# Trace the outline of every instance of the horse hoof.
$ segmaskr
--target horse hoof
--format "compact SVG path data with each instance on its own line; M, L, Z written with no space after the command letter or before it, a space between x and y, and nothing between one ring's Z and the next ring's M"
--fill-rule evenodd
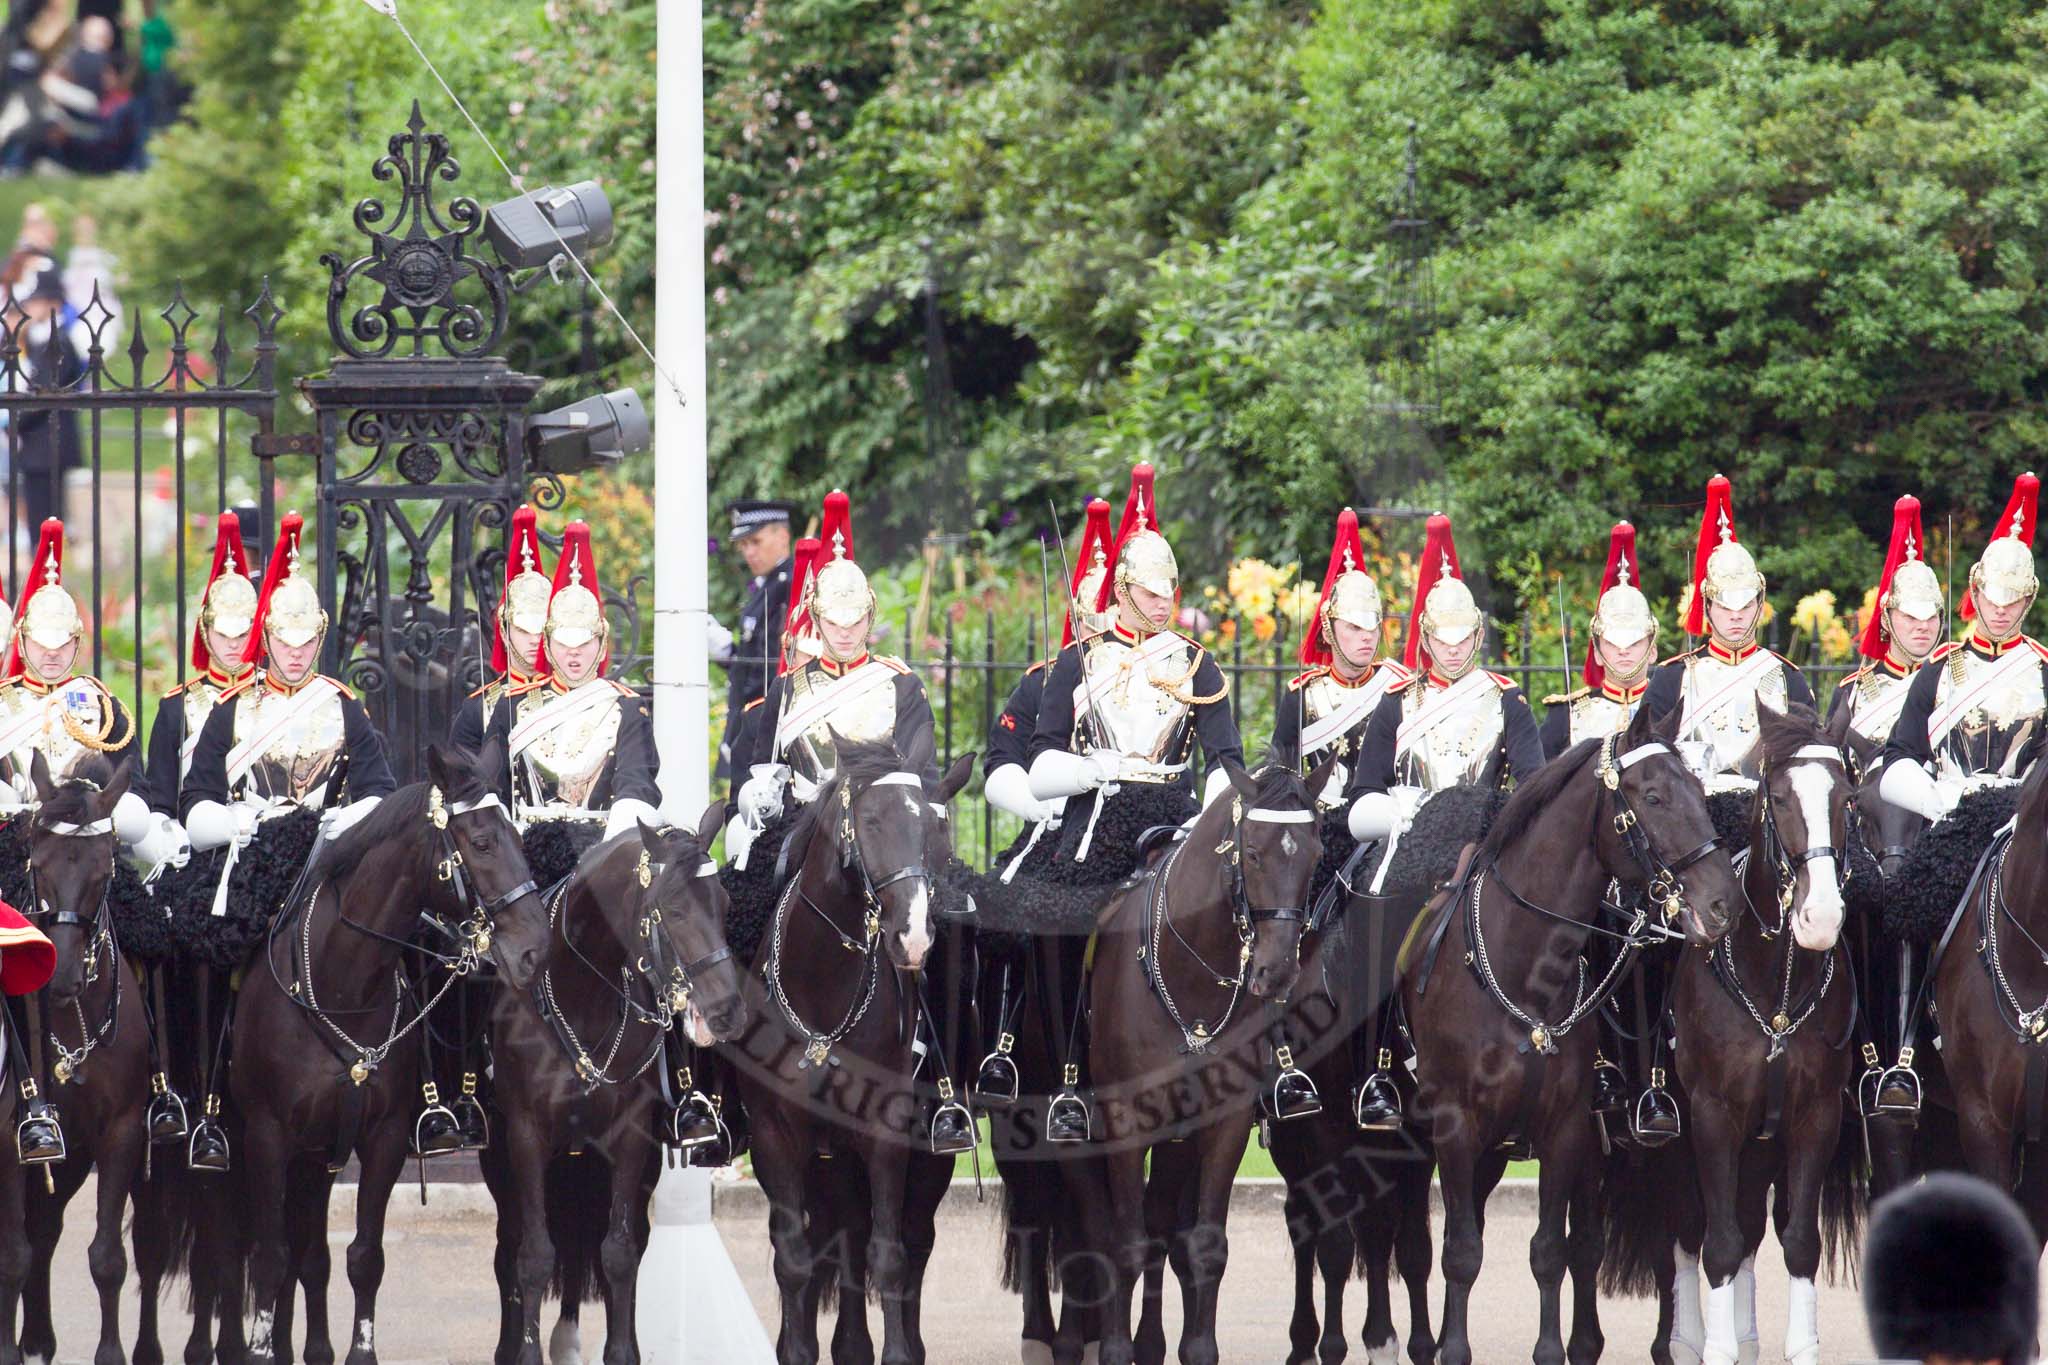
M1391 1338L1384 1342L1377 1344L1369 1344L1366 1349L1367 1359L1370 1365L1398 1365L1399 1357L1399 1339Z
M1819 1365L1820 1355L1820 1344L1816 1341L1801 1348L1787 1357L1787 1365Z
M559 1318L549 1336L547 1356L550 1365L582 1365L580 1342L580 1325L577 1319Z
M1049 1343L1030 1339L1022 1339L1020 1346L1020 1365L1055 1365L1055 1358Z

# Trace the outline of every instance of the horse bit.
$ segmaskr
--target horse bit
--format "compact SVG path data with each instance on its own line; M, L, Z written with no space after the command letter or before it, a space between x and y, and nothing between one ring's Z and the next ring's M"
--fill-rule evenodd
M121 997L118 944L109 926L111 877L115 855L110 843L107 883L103 886L98 908L90 920L73 909L50 911L41 897L32 857L27 865L36 915L49 915L52 927L80 927L90 930L83 965L83 984L90 986L99 980L99 953L104 946L114 975L114 991L107 1016L95 1031L85 1019L83 990L72 1005L79 1022L81 1045L75 1049L65 1047L52 1026L47 1038L56 1055L51 1074L57 1084L66 1084L81 1072L92 1054L112 1035L118 1024ZM94 838L112 835L114 827L111 817L87 823L55 822L33 826L41 832L61 837Z

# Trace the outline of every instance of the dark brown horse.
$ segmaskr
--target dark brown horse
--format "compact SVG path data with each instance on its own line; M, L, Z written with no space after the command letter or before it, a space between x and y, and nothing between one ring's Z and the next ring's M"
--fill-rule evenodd
M1652 1359L1670 1362L1673 1331L1694 1357L1733 1363L1754 1330L1754 1263L1774 1190L1775 1222L1791 1284L1785 1358L1792 1365L1816 1365L1819 1353L1815 1282L1825 1247L1852 1257L1860 1211L1859 1146L1842 1141L1843 1104L1851 1080L1854 983L1842 935L1852 787L1844 742L1849 712L1824 731L1805 706L1784 715L1759 705L1760 782L1751 806L1744 888L1748 907L1714 949L1681 957L1673 992L1678 1087L1689 1112L1683 1140L1638 1158L1653 1184L1631 1192L1614 1215L1661 1225L1657 1236L1638 1239L1654 1252L1662 1311ZM1706 1273L1704 1314L1697 1275Z
M1962 1158L1971 1172L2016 1195L2032 1220L2038 1236L2048 1241L2048 1160L2041 1159L2040 1139L2048 1135L2048 1081L2048 965L2041 945L2048 944L2048 763L2036 762L2022 785L2012 830L1995 844L1984 871L1971 888L1930 969L1933 1006L1941 1037L1940 1058L1959 1123Z
M22 1350L30 1357L54 1360L56 1344L50 1297L50 1271L67 1204L91 1174L97 1173L96 1220L87 1262L101 1301L101 1327L95 1365L117 1365L125 1358L120 1338L120 1298L128 1264L122 1241L122 1217L141 1186L147 1137L142 1116L150 1095L151 1051L140 978L119 947L109 901L117 849L111 813L132 780L133 767L95 758L72 777L56 783L39 751L30 766L39 804L29 829L29 862L35 905L23 907L56 948L56 969L41 998L39 1043L46 1062L39 1084L62 1114L67 1141L66 1158L27 1188L27 1227L33 1259L23 1296ZM136 1250L146 1284L160 1277L169 1249L140 1237ZM143 1323L147 1339L156 1337L152 1321Z
M578 1289L596 1262L607 1309L606 1365L630 1365L640 1359L634 1333L635 1279L646 1236L646 1210L656 1171L657 1100L663 1087L664 1043L672 1025L680 1022L698 1047L735 1038L747 1023L738 970L724 942L726 895L707 850L723 823L723 803L708 808L697 831L641 828L590 850L551 902L552 934L547 961L531 990L500 989L492 1011L492 1090L501 1141L484 1151L484 1170L499 1209L496 1264L502 1316L497 1362L540 1365L539 1315L551 1274ZM550 1228L551 1207L568 1227Z
M532 982L544 955L547 924L518 837L494 785L502 755L453 758L434 745L427 754L430 781L402 788L320 854L295 902L281 907L259 959L247 967L234 1013L232 1094L245 1126L244 1189L250 1228L251 1358L259 1365L274 1365L280 1347L274 1336L297 1245L324 1234L327 1196L334 1174L351 1154L361 1162L356 1237L346 1256L355 1302L349 1365L374 1365L375 1302L384 1267L383 1227L388 1201L406 1153L418 1080L420 1003L488 955L515 988ZM439 922L459 947L415 993L400 968L423 914ZM326 1335L309 1294L308 1333Z
M884 1327L883 1362L906 1365L924 1358L918 1323L923 1276L935 1236L933 1217L954 1163L930 1157L912 1133L920 1103L916 1090L917 975L934 940L934 850L944 848L944 808L971 774L974 754L963 755L935 786L907 770L892 745L840 741L836 776L815 795L786 841L795 870L783 890L750 974L748 1002L755 1022L733 1054L750 1130L754 1169L769 1202L775 1274L782 1303L777 1358L786 1365L810 1365L818 1359L816 1315L824 1296L842 1293L833 1358L860 1359L867 1341L863 1294L870 1285L880 1297Z
M1159 1258L1147 1218L1147 1153L1177 1138L1185 1141L1192 1208L1176 1218L1168 1253L1180 1274L1187 1303L1179 1357L1188 1362L1214 1362L1217 1292L1227 1259L1226 1223L1230 1191L1247 1142L1262 1068L1260 1045L1270 1023L1262 1002L1286 1000L1299 972L1298 951L1309 887L1322 849L1312 796L1322 778L1303 779L1292 767L1268 764L1254 775L1228 767L1232 794L1214 801L1164 859L1110 904L1103 914L1088 995L1092 1025L1091 1064L1104 1116L1107 1198L1087 1201L1095 1217L1090 1240L1111 1266L1116 1282L1105 1314L1100 1358L1105 1365L1124 1365L1134 1359L1130 1296Z
M1414 1361L1428 1361L1436 1351L1426 1290L1433 1258L1430 1199L1434 1158L1425 1134L1412 1125L1396 1133L1360 1132L1347 1105L1327 1103L1327 1097L1349 1095L1356 1081L1350 1035L1365 1026L1355 1010L1345 1008L1335 958L1350 945L1341 927L1306 936L1300 977L1292 996L1287 1037L1326 1102L1320 1113L1270 1124L1272 1159L1287 1184L1286 1218L1295 1261L1295 1305L1290 1327L1290 1365L1333 1365L1348 1355L1343 1316L1346 1283L1355 1270L1366 1280L1368 1300L1360 1341L1372 1361L1391 1361L1399 1353L1390 1292L1391 1263L1397 1264L1409 1299L1408 1355ZM1412 1084L1404 1072L1395 1073L1406 1104L1413 1105ZM1318 1271L1323 1281L1323 1311L1318 1316L1314 1290Z
M1529 1256L1542 1301L1534 1359L1540 1365L1596 1361L1604 1344L1597 1315L1597 1281L1603 1253L1600 1160L1590 1109L1597 1030L1587 1022L1619 973L1597 982L1584 971L1583 954L1595 929L1634 937L1646 928L1635 913L1605 904L1610 882L1649 890L1646 914L1680 918L1691 941L1709 945L1722 935L1742 894L1728 856L1717 844L1702 788L1671 746L1672 723L1654 724L1644 709L1623 736L1584 742L1554 760L1515 792L1445 905L1426 951L1403 975L1403 1003L1417 1054L1418 1105L1436 1148L1445 1207L1443 1266L1446 1282L1440 1358L1447 1365L1469 1365L1468 1311L1471 1289L1481 1267L1483 1202L1506 1166L1505 1143L1527 1142L1540 1161L1538 1227ZM1575 1283L1570 1349L1562 1336L1560 1290L1568 1267Z

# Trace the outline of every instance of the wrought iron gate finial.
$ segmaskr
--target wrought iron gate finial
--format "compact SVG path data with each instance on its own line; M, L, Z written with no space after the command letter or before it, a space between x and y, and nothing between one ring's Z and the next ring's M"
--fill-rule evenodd
M359 200L353 215L356 229L370 239L371 253L346 263L337 252L320 257L331 273L326 317L333 344L351 358L374 359L390 356L401 340L410 341L412 358L424 358L432 341L452 358L476 358L488 354L502 338L507 321L510 290L502 267L468 252L469 240L482 228L484 212L474 198L458 195L443 208L435 203L433 181L455 181L461 172L444 133L428 133L418 100L414 101L406 132L394 135L371 171L378 180L397 180L400 200L386 230L387 204L377 197ZM381 286L380 298L357 308L344 322L350 290L360 277ZM473 280L484 296L479 303L457 298L457 291Z

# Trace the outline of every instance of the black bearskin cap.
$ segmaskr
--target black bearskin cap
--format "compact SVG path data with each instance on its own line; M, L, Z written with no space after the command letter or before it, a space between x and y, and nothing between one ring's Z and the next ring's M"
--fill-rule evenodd
M1959 1360L2021 1364L2032 1359L2037 1323L2039 1244L2025 1216L2012 1200L1982 1179L1951 1172L1934 1174L1883 1199L1875 1206L1863 1257L1863 1292L1873 1345L1883 1358L1918 1360L1934 1355Z

